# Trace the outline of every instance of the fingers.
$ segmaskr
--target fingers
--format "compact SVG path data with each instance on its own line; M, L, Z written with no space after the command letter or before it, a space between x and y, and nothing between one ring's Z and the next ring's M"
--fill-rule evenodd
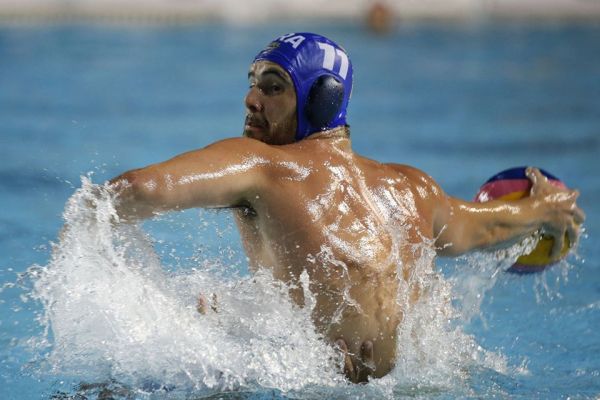
M572 248L577 242L579 237L580 231L580 226L585 220L585 214L576 204L576 199L579 197L580 193L578 190L570 190L569 197L572 202L570 209L569 218L568 222L566 222L566 226L565 233L569 243L566 243ZM557 247L558 245L556 242L555 244ZM555 249L553 249L554 254Z
M573 224L568 227L567 232L567 237L569 241L569 243L571 247L575 246L578 240L579 236L579 226Z
M208 309L208 302L206 298L203 294L200 294L197 301L196 308L199 314L205 315Z
M581 224L584 222L586 217L585 214L580 208L576 207L573 211L573 218L575 223L577 224Z
M563 222L555 227L556 228L545 233L549 235L553 238L553 245L550 252L550 258L554 260L559 258L565 246L569 247L573 247L577 244L580 234L580 226L585 220L585 214L581 209L573 205L573 208L569 214ZM564 240L568 240L567 244Z
M528 178L532 183L532 187L530 193L533 197L537 191L538 185L543 182L547 182L547 179L541 172L538 168L532 167L528 167L526 170L526 175Z
M373 352L373 345L372 341L368 340L361 345L361 351L362 367L360 373L359 380L362 382L367 382L369 377L373 374L375 367Z
M554 236L553 245L550 254L550 259L553 260L558 259L561 253L561 251L564 245L565 232L560 233L562 234L556 235L552 235Z
M353 361L351 356L352 356L344 339L340 338L334 342L336 347L341 351L344 357L344 373L349 380L354 383L366 383L375 370L374 354L373 347L374 349L373 342L369 340L363 342L360 348L360 359Z
M537 176L535 173L536 171L539 172L539 171L537 168L533 167L527 167L525 172L527 177L533 182L531 183L535 183Z
M530 180L531 180L535 183L536 182L541 182L547 180L547 179L538 168L532 167L528 167L526 171L526 173Z
M581 193L577 190L572 190L571 193L571 198L572 202L571 211L573 222L578 225L580 225L584 222L586 217L585 214L582 209L577 206L576 201Z
M573 199L576 200L580 195L580 194L579 190L576 189L571 191L574 193Z
M212 311L216 313L218 308L217 297L216 293L213 293L212 296L212 302L211 307Z
M578 241L580 233L580 228L578 224L572 223L567 225L566 229L560 234L552 235L553 239L553 243L552 248L550 252L550 260L556 260L560 258L565 247L570 248L575 247Z
M207 315L205 314L207 313L209 306L212 311L216 313L217 311L217 298L216 293L213 293L212 296L211 302L209 305L208 299L203 294L199 294L196 306L197 312L203 315Z
M564 186L554 185L543 175L539 169L530 166L526 170L526 176L532 183L532 187L530 192L530 196L537 197L547 211L542 231L553 238L553 243L549 255L551 260L555 260L559 259L566 242L564 241L569 240L568 246L572 246L576 244L580 233L580 226L585 220L585 213L577 206L576 201L580 194L579 190L568 190Z
M372 341L368 340L364 342L363 343L361 347L361 356L363 363L370 365L374 363L373 358L373 345Z
M357 375L356 370L353 364L349 352L345 340L341 338L335 341L336 347L342 352L344 359L344 373L349 380L353 382L356 382Z

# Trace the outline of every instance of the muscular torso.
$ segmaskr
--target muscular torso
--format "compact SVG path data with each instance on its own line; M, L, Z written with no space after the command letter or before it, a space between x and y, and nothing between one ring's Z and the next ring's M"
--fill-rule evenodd
M253 268L271 268L274 277L290 284L290 295L301 307L314 304L313 318L318 329L332 341L344 338L351 354L359 354L361 343L368 339L373 342L375 367L374 376L383 376L393 367L396 345L396 332L403 315L398 303L398 279L407 279L419 253L415 246L432 237L431 206L431 189L412 168L378 163L352 154L348 139L306 140L285 148L269 162L264 186L248 200L248 207L237 210L238 227ZM305 270L309 279L310 297L302 289L301 276Z

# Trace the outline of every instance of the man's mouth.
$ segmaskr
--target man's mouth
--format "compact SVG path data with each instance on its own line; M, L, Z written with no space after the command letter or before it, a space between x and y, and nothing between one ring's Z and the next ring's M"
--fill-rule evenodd
M264 131L266 127L266 123L258 119L251 116L247 116L245 122L245 126L244 131L255 132Z

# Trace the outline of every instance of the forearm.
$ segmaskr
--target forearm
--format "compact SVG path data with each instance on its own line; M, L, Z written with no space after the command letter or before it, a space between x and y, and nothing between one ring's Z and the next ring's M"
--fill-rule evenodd
M530 198L525 198L514 202L494 201L483 203L473 203L465 202L455 199L450 199L449 210L446 222L441 228L436 241L438 249L438 254L446 256L456 256L469 251L511 244L520 240L543 228L545 223L548 219L545 211L538 201Z

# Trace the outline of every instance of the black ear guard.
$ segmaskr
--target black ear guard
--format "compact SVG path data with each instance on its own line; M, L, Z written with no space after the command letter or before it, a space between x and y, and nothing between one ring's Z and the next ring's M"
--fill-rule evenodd
M329 75L322 75L317 78L310 89L306 105L304 110L308 121L314 129L321 130L329 128L329 125L340 111L344 97L344 85L336 77Z

